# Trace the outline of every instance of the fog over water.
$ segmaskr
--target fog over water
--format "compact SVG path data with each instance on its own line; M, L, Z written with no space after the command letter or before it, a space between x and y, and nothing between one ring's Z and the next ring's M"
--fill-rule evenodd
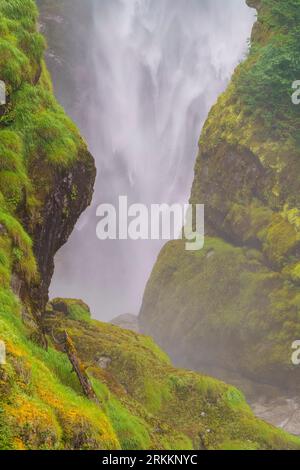
M153 241L99 241L96 237L96 208L101 203L117 203L119 195L127 195L130 203L186 203L189 197L200 131L209 110L228 82L235 66L243 58L254 19L254 11L249 9L243 0L88 0L83 2L64 0L60 16L48 12L43 19L49 44L48 62L53 74L56 94L80 128L95 159L98 173L92 206L83 214L67 244L57 253L55 274L51 286L51 296L80 297L89 304L95 317L106 320L125 312L138 313L145 285L163 242ZM63 30L63 41L58 41L53 31Z

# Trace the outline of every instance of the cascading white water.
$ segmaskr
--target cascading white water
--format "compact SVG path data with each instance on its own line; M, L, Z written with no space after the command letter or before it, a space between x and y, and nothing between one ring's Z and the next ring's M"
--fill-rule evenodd
M76 118L95 158L98 172L93 203L80 220L70 240L57 255L55 273L51 288L51 296L80 297L88 302L95 317L106 320L125 312L137 313L145 285L162 243L153 241L134 242L126 241L114 241L100 242L96 237L96 206L102 202L116 203L119 195L128 195L129 202L158 203L187 202L192 182L194 163L200 131L209 109L226 85L236 64L243 56L254 19L253 13L243 0L148 0L86 0L85 8L92 8L91 23L80 39L85 59L73 78L80 95L74 104L74 109L66 109ZM65 96L57 90L62 102ZM56 89L61 85L57 81Z

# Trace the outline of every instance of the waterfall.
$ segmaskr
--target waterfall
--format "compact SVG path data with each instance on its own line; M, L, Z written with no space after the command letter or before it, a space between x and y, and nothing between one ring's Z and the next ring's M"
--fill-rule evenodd
M144 288L156 258L163 243L158 241L99 241L96 237L96 207L103 202L116 204L119 195L127 195L130 203L183 203L188 201L193 177L193 169L200 132L209 110L226 86L234 68L243 57L247 49L247 42L254 19L254 13L245 4L243 0L149 0L65 0L61 7L62 18L66 23L63 33L60 18L49 15L44 18L49 45L48 63L53 72L56 95L80 127L96 160L98 173L92 206L83 215L69 241L56 256L56 267L50 295L81 298L89 304L95 317L104 321L125 312L138 313ZM64 36L58 47L53 28ZM69 66L68 83L65 78Z

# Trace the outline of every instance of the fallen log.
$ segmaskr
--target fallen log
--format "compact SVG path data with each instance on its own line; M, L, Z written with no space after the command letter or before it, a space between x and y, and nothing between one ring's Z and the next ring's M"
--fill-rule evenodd
M63 333L63 340L62 342L64 350L67 355L72 366L78 378L81 385L83 391L86 397L98 403L99 403L90 380L82 363L77 354L75 346L72 340L65 330Z

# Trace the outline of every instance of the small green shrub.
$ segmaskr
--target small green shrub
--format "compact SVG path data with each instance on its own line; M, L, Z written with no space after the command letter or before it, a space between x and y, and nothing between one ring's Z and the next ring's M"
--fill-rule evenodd
M263 12L260 16L260 22L267 29L277 30L277 33L270 36L266 44L262 41L255 41L252 45L248 61L241 66L239 75L236 82L238 91L247 109L256 116L264 119L265 125L274 133L278 135L293 135L294 139L298 141L298 130L300 122L300 112L299 107L293 105L291 98L293 92L292 83L300 78L300 31L299 22L300 0L288 0L284 2L277 0L263 0Z

